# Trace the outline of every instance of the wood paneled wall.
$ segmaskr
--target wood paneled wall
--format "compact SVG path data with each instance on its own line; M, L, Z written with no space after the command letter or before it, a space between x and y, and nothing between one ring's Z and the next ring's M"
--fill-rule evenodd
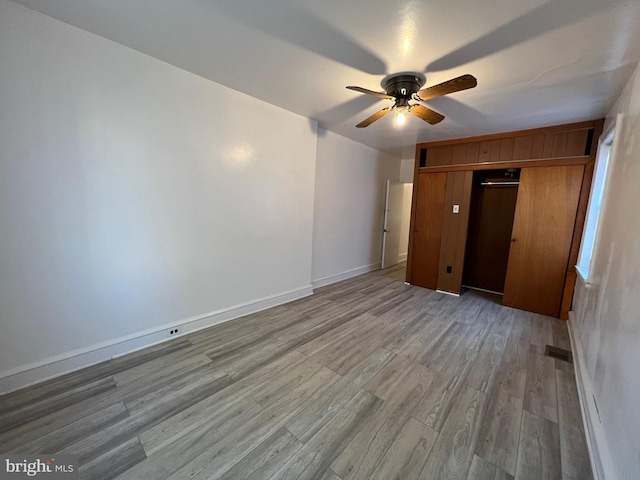
M474 141L462 143L427 147L426 167L483 163L488 162L506 162L520 160L561 158L566 157L583 157L589 155L588 141L590 136L590 128L583 128L575 130L524 135L481 141Z

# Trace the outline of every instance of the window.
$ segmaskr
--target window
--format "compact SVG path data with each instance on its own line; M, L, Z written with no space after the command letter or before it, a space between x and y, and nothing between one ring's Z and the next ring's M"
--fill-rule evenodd
M614 136L613 130L600 143L595 168L583 237L578 261L577 270L584 280L588 280L592 257L595 244L599 217L603 198L610 155L612 148Z

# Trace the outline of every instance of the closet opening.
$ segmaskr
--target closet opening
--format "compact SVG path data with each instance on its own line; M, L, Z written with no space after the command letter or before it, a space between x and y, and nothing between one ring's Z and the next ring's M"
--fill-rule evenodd
M470 207L470 212L462 284L465 287L503 295L504 289L519 183L520 169L501 169L474 171Z

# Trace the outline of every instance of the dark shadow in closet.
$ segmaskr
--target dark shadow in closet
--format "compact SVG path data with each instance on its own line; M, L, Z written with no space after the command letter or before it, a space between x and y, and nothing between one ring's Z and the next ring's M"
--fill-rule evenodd
M469 223L463 277L463 286L502 294L504 289L518 189L519 169L509 169L507 170L474 171Z

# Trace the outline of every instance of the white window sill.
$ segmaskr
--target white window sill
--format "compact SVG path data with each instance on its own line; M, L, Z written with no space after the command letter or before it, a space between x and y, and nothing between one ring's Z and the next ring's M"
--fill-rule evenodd
M590 288L597 284L596 280L592 277L589 277L589 269L583 266L575 266L575 268L586 288Z
M589 273L589 271L587 267L577 265L575 268L578 274L585 283L588 283Z

